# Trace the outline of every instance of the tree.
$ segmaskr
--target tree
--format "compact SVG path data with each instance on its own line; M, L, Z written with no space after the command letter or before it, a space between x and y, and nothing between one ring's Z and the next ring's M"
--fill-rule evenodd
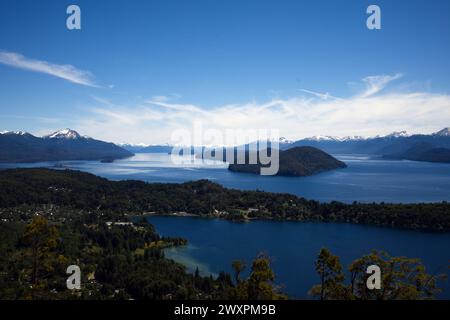
M248 300L270 300L285 299L286 297L278 292L276 288L274 287L273 282L275 278L275 275L270 265L270 259L265 254L261 254L253 261L247 287L248 291Z
M246 269L246 265L244 261L238 260L236 260L232 262L232 267L234 271L235 279L236 284L237 284L241 282L240 276L242 272Z
M338 256L334 256L328 249L322 247L317 260L315 263L315 268L320 278L320 284L315 286L310 290L310 294L314 296L318 296L320 300L335 299L341 299L346 297L346 289L343 283L345 277L343 273L341 264Z
M444 275L431 275L427 273L425 268L419 259L413 259L405 257L391 257L387 253L375 251L356 260L351 263L348 269L350 276L350 280L348 284L344 283L345 277L338 257L331 254L329 250L323 248L320 253L316 262L316 270L321 280L321 283L312 287L310 294L318 297L322 300L333 299L358 300L410 300L433 299L440 290L437 287L437 281L443 279ZM369 290L367 286L367 279L371 275L367 274L368 266L377 265L381 271L381 289L375 289Z
M437 287L437 281L443 278L443 275L431 275L426 273L426 268L419 259L413 259L405 257L392 257L384 252L374 251L370 254L362 257L352 262L349 268L351 279L350 287L351 293L356 299L369 300L413 300L432 299L440 291ZM366 273L367 267L371 265L378 265L382 271L381 278L381 290L368 290L366 283L368 276Z
M58 233L56 227L49 225L47 220L43 217L39 216L34 218L32 222L26 226L23 237L23 243L30 249L31 263L31 282L34 286L38 284L40 277L44 277L49 272L54 270L52 263L54 258L56 257L53 251L57 247Z

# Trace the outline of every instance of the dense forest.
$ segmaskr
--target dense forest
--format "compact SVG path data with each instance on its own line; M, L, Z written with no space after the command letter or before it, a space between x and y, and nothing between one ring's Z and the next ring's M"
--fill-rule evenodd
M346 204L338 202L322 203L287 194L280 194L257 191L242 191L225 188L217 184L204 180L179 184L150 184L139 181L111 181L86 173L67 170L33 169L13 169L0 172L0 208L10 208L25 204L32 205L53 205L85 210L99 210L103 212L118 212L129 215L188 213L203 216L211 216L239 220L254 218L322 222L343 222L443 232L450 232L450 204L446 202L438 203L398 204L372 203L368 204L360 203Z

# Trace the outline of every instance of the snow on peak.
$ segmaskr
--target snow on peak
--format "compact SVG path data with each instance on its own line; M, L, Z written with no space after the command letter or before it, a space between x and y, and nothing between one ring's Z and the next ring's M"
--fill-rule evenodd
M438 136L450 136L450 128L448 127L446 128L445 128L433 134L433 135Z
M335 136L331 136L317 135L319 136L315 136L309 137L303 140L316 141L334 141L339 142L350 141L354 141L365 140L368 138L361 136L347 136L341 137Z
M293 143L293 141L288 139L284 137L280 137L279 139L279 143L285 144L289 144Z
M23 136L25 135L29 135L29 133L24 131L4 131L0 132L0 134L5 135L19 135Z
M338 138L339 141L354 141L364 140L368 139L362 136L344 136L346 137Z
M143 143L131 144L133 143L118 143L117 145L121 147L146 147L150 146L150 145Z
M51 139L55 138L62 139L80 139L81 137L79 133L73 130L66 128L67 129L60 130L53 133L49 135L45 136L45 138L49 138Z
M408 131L401 131L399 132L394 132L390 134L385 136L387 138L396 138L403 137L407 137L411 136L406 132Z
M319 141L338 141L339 139L339 138L331 136L329 136L317 135L312 137L306 138L306 140Z

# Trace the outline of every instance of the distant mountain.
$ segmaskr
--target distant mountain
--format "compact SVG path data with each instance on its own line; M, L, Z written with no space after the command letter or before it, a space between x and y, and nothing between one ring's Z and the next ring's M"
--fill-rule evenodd
M167 144L155 145L133 144L119 144L117 145L131 152L136 153L171 153L174 147L175 146L165 143ZM280 137L278 143L280 148L287 147L293 143L294 141L288 139L284 137ZM191 154L201 154L201 150L208 149L216 149L212 147L196 146L198 147L188 147L184 149L187 149L191 148ZM269 140L268 145L270 148L271 143ZM248 149L249 144L244 147ZM183 154L183 151L180 151L180 155ZM230 147L230 149L236 148L238 147Z
M365 154L381 156L404 153L418 143L427 143L434 148L450 148L450 129L446 128L431 135L426 135L420 134L410 135L405 131L395 132L386 136L369 138L357 137L343 137L343 138L327 136L318 136L299 140L287 145L281 146L283 150L299 146L312 146L333 154Z
M390 134L385 136L385 138L404 138L412 136L406 132L408 131L401 131L399 132L394 132Z
M280 151L279 158L279 170L277 175L284 176L310 176L322 172L340 168L345 168L346 164L336 159L330 155L314 147L296 147L284 151ZM259 162L258 164L229 164L229 171L259 174L262 166Z
M43 137L43 138L50 139L78 139L82 138L76 131L69 129L65 128L67 129L65 129L58 131L55 132L49 135ZM84 137L84 138L88 138L89 137Z
M82 136L75 131L68 129L64 129L43 137L37 137L25 132L2 132L0 135L0 162L13 162L17 163L22 162L55 161L70 160L111 160L129 157L134 154L112 143L105 142Z
M406 160L418 161L431 162L435 162L450 163L450 148L436 148L430 143L423 142L421 143L417 143L405 152L397 153L383 156L385 159Z
M135 153L139 153L141 149L142 149L148 146L149 145L141 144L116 144L120 147L130 152Z
M161 145L155 145L135 144L119 144L118 146L122 147L124 149L134 153L170 153L174 147L167 144Z
M450 137L450 128L445 128L433 134L435 136L439 136Z
M173 148L173 146L167 145L150 145L139 150L138 153L171 153Z

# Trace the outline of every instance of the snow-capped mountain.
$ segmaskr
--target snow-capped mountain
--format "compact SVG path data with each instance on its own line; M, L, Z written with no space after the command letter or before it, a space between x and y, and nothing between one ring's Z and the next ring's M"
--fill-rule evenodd
M334 141L338 142L351 141L359 141L373 139L368 137L360 136L347 136L341 137L337 136L317 135L318 136L314 136L303 139L301 140L310 141ZM408 137L411 135L406 132L408 131L400 131L398 132L394 132L390 134L383 136L377 136L373 138L392 138Z
M96 160L109 161L129 157L133 155L133 153L113 144L89 138L84 137L75 131L70 129L64 129L43 137L37 137L23 131L9 132L3 132L0 136L0 162L28 162L51 161L76 160Z
M314 136L303 139L303 140L312 141L335 141L339 142L343 141L362 140L368 139L367 138L360 136L347 136L343 137L331 136L317 135L319 136Z
M364 154L385 155L403 152L419 143L426 143L435 148L450 148L450 128L445 128L433 134L410 134L405 131L394 132L388 135L371 137L367 138L359 136L338 137L332 136L316 136L299 140L284 148L290 148L298 146L312 146L333 154Z
M77 132L73 130L67 128L65 129L54 132L51 134L43 137L43 138L54 139L79 139L83 137Z
M344 136L346 137L338 138L340 142L341 141L360 141L368 139L367 137L359 136Z
M446 128L445 128L433 134L435 136L442 136L449 137L450 135L450 128L448 127Z
M302 140L317 141L336 141L338 140L337 137L330 136L316 135L317 136L308 137Z
M30 133L23 131L1 131L0 134L3 135L21 135L19 136L31 135Z
M124 147L147 147L150 145L142 143L134 144L124 143L120 143L116 145L119 145L117 146Z
M408 137L411 135L406 132L408 131L400 131L398 132L394 132L385 136L385 138L393 138Z
M280 137L279 139L279 143L282 144L290 144L294 142L293 140L290 140L284 137Z

